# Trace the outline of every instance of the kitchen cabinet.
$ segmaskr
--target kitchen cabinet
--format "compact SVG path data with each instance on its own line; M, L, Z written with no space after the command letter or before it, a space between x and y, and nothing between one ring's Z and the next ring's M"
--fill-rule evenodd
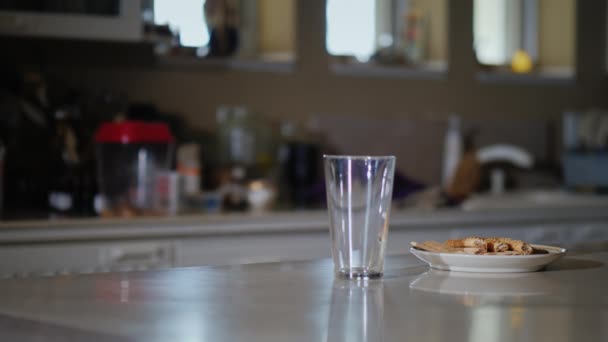
M181 267L186 266L247 264L254 263L308 260L331 257L329 233L320 231L308 233L279 233L260 235L253 235L208 237L178 240L175 246L175 265ZM595 224L578 227L574 225L560 225L556 224L544 225L539 224L534 226L493 227L459 227L436 229L391 227L388 244L387 253L393 255L409 253L410 241L436 240L441 241L452 238L475 235L494 236L507 236L528 241L550 244L563 244L564 241L581 242L608 236L608 224Z
M179 240L176 245L176 265L181 267L186 266L248 264L255 263L308 260L319 258L330 257L329 236L324 232L311 232L313 233L272 234L212 237Z
M97 242L37 244L0 247L0 276L4 277L36 275L47 275L77 273L96 273L112 271L125 271L147 269L165 268L175 266L174 258L175 254L174 242L170 240L152 240L131 242L120 241L106 242Z
M284 214L271 214L262 216L232 215L217 217L192 217L154 220L58 222L55 227L39 222L12 225L5 223L0 225L0 276L7 277L64 273L89 273L197 266L211 266L307 260L331 257L326 212L319 211ZM473 235L506 236L541 244L554 244L569 248L577 248L580 244L592 241L608 241L608 215L602 207L592 208L564 209L504 210L471 212L453 211L418 212L400 211L393 213L387 250L388 255L408 253L410 241L439 240Z

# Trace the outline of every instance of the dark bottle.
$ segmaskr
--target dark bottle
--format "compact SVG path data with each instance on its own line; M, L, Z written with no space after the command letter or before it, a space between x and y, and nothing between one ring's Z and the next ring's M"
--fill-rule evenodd
M222 208L227 211L244 211L248 209L246 181L246 169L242 166L233 166L230 171L230 174L226 183L221 187L220 191L223 195Z
M72 214L74 205L73 187L68 176L66 175L62 175L57 177L52 181L52 185L49 194L49 200L50 216L53 218L58 218L67 217Z
M281 130L282 138L279 154L279 161L281 169L280 191L279 195L282 203L289 203L290 207L298 209L310 208L315 206L319 202L317 185L320 178L321 156L320 147L315 136L308 131L289 122L285 122L282 126Z
M293 205L298 209L307 208L313 206L315 201L315 185L318 179L320 149L317 145L306 142L291 142L287 144L287 156L285 170L285 177L291 191L291 200Z
M76 136L68 120L67 112L59 110L55 112L55 128L53 137L51 141L51 156L52 160L51 177L51 184L48 196L48 203L51 217L65 217L74 215L76 212L76 204L78 200L78 194L80 186L79 171L79 159Z
M80 179L80 186L77 193L77 209L79 216L83 216L87 217L96 215L95 206L95 198L97 191L95 176L95 173L89 171L85 168L81 170Z

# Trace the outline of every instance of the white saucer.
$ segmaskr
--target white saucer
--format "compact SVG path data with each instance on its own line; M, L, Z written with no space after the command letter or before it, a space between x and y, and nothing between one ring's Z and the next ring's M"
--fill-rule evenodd
M521 255L479 255L440 253L424 251L411 247L410 252L420 259L428 263L431 268L449 271L495 273L524 272L532 272L537 271L560 258L566 253L566 249L558 247L539 245L532 245L533 247L545 250L549 252L545 254Z

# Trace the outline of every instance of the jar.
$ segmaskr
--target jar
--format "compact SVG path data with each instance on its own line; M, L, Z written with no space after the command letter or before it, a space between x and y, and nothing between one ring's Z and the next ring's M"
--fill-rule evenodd
M253 118L250 112L245 107L224 107L219 108L217 113L218 129L218 145L219 149L218 154L220 164L225 165L232 165L236 164L248 167L254 164L255 158L255 132Z
M155 123L132 121L105 123L100 126L95 137L99 188L103 204L102 216L119 216L160 215L167 214L171 211L169 198L174 191L169 187L176 182L171 182L171 164L174 147L174 139L167 125L162 123Z

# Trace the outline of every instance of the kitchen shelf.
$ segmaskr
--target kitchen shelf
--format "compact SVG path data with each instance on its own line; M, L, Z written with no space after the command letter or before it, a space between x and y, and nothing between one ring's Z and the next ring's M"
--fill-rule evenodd
M237 59L233 59L228 62L228 68L235 70L258 72L290 73L295 71L295 61L271 61L262 59L250 60Z
M342 76L365 77L388 78L414 79L423 80L442 80L447 78L447 64L443 62L435 62L417 66L390 66L367 63L332 63L330 69L334 74Z
M188 56L157 56L157 65L162 68L175 69L192 69L225 70L233 70L257 72L264 72L287 73L295 71L295 62L286 60L251 59L225 58L200 58Z
M165 56L161 55L156 57L156 63L159 67L174 68L190 68L213 69L226 69L229 60L224 59L207 59L199 58L188 56Z
M576 80L574 71L570 68L553 68L549 69L544 69L534 73L524 74L518 74L505 71L478 71L475 78L481 83L493 84L540 85L552 85L565 86L574 85Z

